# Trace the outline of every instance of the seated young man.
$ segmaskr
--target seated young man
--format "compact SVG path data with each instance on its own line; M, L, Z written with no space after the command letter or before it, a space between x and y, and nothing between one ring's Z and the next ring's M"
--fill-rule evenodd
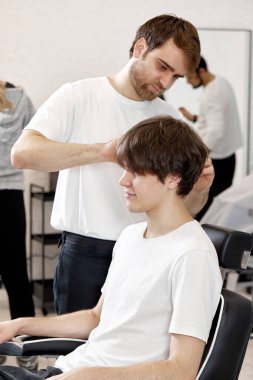
M218 304L222 283L216 252L211 242L197 221L192 219L185 206L184 199L200 176L208 155L208 150L196 133L184 122L165 116L145 120L131 129L123 136L118 145L116 154L119 164L126 169L119 183L124 189L127 208L132 212L146 212L147 221L127 227L121 234L115 246L112 261L100 300L95 308L53 317L21 318L0 323L0 341L2 342L20 334L83 338L88 338L88 342L65 356L61 356L56 360L55 365L37 373L25 372L24 368L0 367L0 379L44 379L49 377L55 380L138 379L178 379L191 380L195 379L214 315Z

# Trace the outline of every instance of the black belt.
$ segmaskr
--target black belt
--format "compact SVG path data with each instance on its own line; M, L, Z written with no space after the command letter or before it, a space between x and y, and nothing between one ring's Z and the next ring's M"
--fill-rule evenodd
M113 249L114 246L116 241L112 240L98 239L99 238L89 237L65 231L63 231L62 235L59 242L59 246L64 243L67 242L82 246L92 245L93 248L99 247L103 246L106 249Z

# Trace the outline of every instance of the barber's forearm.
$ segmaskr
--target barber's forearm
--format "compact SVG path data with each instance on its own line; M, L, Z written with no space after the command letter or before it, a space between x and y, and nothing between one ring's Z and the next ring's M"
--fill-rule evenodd
M102 162L114 162L115 158L113 152L114 147L113 142L105 144L100 143L94 144L89 144L67 143L52 141L39 134L28 133L30 131L25 131L12 148L12 163L14 167L21 169L30 169L49 172L52 172L83 165L88 164Z

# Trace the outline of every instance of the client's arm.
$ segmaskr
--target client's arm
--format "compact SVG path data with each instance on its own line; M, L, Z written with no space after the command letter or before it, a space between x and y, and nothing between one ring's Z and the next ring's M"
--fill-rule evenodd
M184 335L172 334L171 338L170 357L166 360L157 361L124 367L114 367L107 368L103 367L83 368L78 368L73 370L51 378L53 380L126 380L152 380L156 379L163 380L195 380L199 367L205 344L204 342L196 338Z
M103 303L103 297L102 295L99 301L95 308L88 310L84 310L64 315L49 317L36 317L18 318L13 320L1 322L0 325L0 343L2 343L13 338L14 336L21 335L45 336L52 337L66 337L85 339L89 336L90 332L97 326L100 320L100 315Z

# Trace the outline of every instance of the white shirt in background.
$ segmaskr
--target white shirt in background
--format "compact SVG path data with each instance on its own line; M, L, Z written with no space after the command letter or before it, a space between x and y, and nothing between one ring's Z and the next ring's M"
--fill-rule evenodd
M229 82L223 77L216 76L215 79L210 82L204 87L201 95L199 116L198 117L198 122L196 126L197 131L205 143L211 151L210 156L214 159L222 159L230 156L243 145L238 109L235 96L234 91Z

